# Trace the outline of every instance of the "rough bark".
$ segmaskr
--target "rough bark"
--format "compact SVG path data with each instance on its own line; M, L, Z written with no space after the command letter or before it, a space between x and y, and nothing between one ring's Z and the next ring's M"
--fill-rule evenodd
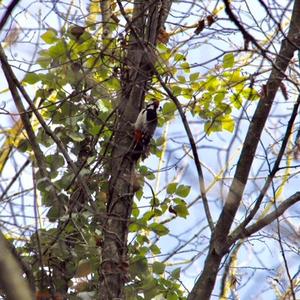
M134 193L132 187L131 180L136 163L130 156L130 148L132 147L133 135L133 125L143 104L148 84L153 74L152 70L155 56L153 55L159 29L165 21L169 11L171 1L159 1L155 0L149 1L135 0L133 15L130 20L122 6L121 1L117 1L121 12L127 21L127 26L130 31L130 36L128 44L126 45L127 53L124 63L124 68L122 71L122 95L119 106L118 119L114 137L112 143L114 145L111 156L111 165L106 220L104 226L104 237L102 251L102 261L100 273L100 289L101 293L98 297L103 300L114 299L123 299L124 295L123 290L126 281L128 265L127 258L127 240L129 220L131 213Z
M205 262L204 268L194 287L188 297L188 300L204 299L209 299L212 293L222 258L229 250L228 235L238 209L241 202L243 193L258 144L267 119L271 109L275 96L279 86L284 77L284 73L299 44L299 33L300 25L298 21L300 17L300 0L295 0L294 5L289 32L282 42L279 54L277 56L267 83L265 87L265 92L258 104L249 127L237 166L233 180L222 211L217 223L210 242L210 249Z

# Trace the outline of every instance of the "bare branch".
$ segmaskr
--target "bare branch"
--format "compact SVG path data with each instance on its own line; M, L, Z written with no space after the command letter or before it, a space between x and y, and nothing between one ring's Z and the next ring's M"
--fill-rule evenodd
M35 134L30 121L28 113L25 108L23 104L17 89L18 82L16 78L14 78L12 71L8 63L3 49L0 44L0 59L5 76L9 86L10 91L21 118L24 127L27 133L28 139L35 155L36 160L43 180L47 180L48 184L52 187L51 191L57 202L58 200L57 195L56 195L54 186L52 184L49 178L44 157L39 145L36 140Z
M255 224L251 225L240 232L238 236L235 236L229 239L235 240L235 241L239 239L248 237L262 229L266 226L270 224L279 217L290 207L294 204L300 201L300 192L298 192L288 198L281 203L275 210L256 222Z
M6 23L13 10L17 5L19 1L20 0L12 0L12 1L8 6L6 11L0 22L0 31L2 30Z
M29 164L30 163L30 159L27 159L25 162L14 176L11 180L10 182L2 193L0 197L0 202L3 201L4 197L5 197L9 190L17 179L18 179L20 175L23 171Z

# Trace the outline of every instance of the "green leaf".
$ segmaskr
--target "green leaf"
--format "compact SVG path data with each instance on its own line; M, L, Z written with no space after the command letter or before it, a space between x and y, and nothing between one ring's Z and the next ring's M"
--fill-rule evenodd
M143 216L143 219L146 221L148 221L152 219L155 215L154 211L152 209L151 211L147 211Z
M187 73L191 72L190 71L190 66L188 62L185 62L180 65L183 70Z
M207 90L215 93L219 88L221 86L221 82L220 81L217 77L213 76L209 76L206 83L205 82L205 87ZM211 98L211 95L210 96Z
M225 55L224 54L223 61L223 67L226 68L232 68L234 64L234 57L233 53L229 53Z
M34 84L39 81L40 81L40 78L38 74L30 72L31 73L27 73L24 78L23 81L29 84Z
M128 228L129 232L138 232L140 230L140 226L136 223L131 223Z
M242 91L242 95L244 99L252 101L257 100L259 99L259 95L257 91L255 89L251 88L246 88L244 87Z
M245 76L242 76L240 70L238 69L239 70L235 70L231 75L230 73L230 78L229 78L231 83L235 83L236 82L240 83L245 81L246 77L245 79ZM237 88L237 86L234 87Z
M167 300L179 300L179 298L177 294L171 291L169 291L167 296Z
M160 203L159 199L155 197L154 196L151 200L150 205L151 203L151 207L155 207L159 205Z
M101 126L96 124L95 123L94 121L89 118L90 119L86 119L85 122L87 129L88 133L94 136L98 134L100 130Z
M177 96L181 95L182 89L182 88L176 85L173 85L171 89L173 94L175 95L173 96Z
M144 275L147 274L148 269L148 265L147 260L144 256L135 256L133 261L131 262L130 266L130 270L132 274L133 275L137 275L140 277L146 276Z
M140 212L136 204L134 202L132 210L132 216L136 218L137 218Z
M148 175L150 171L149 170L146 166L140 166L139 169L139 173L144 176L147 176Z
M226 130L226 131L233 132L235 125L234 121L230 116L226 116L222 121L222 128Z
M148 227L151 229L157 234L160 236L161 236L165 235L169 233L169 229L163 225L158 223L153 223Z
M151 276L152 277L148 276L147 278L144 278L143 283L142 289L144 293L144 300L153 300L157 294L158 295L160 292L160 290L155 279Z
M111 88L117 91L120 89L120 82L117 78L113 78L107 81L107 85Z
M154 262L152 265L152 269L154 273L159 274L163 274L165 269L165 264L160 262Z
M57 154L51 154L46 157L46 161L49 166L50 166L51 170L56 170L61 167L64 166L65 160L64 162L64 158L61 155Z
M39 129L38 133L36 138L37 138L38 143L44 145L46 147L50 147L54 142L50 136L46 133L45 133L44 129Z
M43 68L47 68L50 64L52 60L52 59L49 54L48 50L42 50L38 52L39 56L40 57L38 57L36 62Z
M181 61L185 61L186 59L185 55L181 54L182 53L177 53L174 58L175 61L177 62Z
M45 33L41 35L41 38L48 44L52 44L56 42L58 40L57 35L57 31L55 29L51 28L49 29L48 29Z
M48 218L50 222L55 222L60 216L60 209L58 207L54 207L54 206L50 208L47 214L47 218Z
M186 218L189 214L186 204L180 204L173 207L173 208L176 212L178 217Z
M150 249L153 254L153 255L157 255L161 253L161 251L159 247L156 245L154 244L150 246Z
M135 193L135 197L136 196L138 200L142 200L141 199L143 195L143 193L142 189L138 191Z
M223 92L219 92L215 95L214 100L215 101L217 105L223 102L221 101L224 100L225 96L225 93Z
M173 114L176 110L177 109L175 104L172 102L168 102L166 103L165 103L163 107L162 112L163 115L168 114Z
M80 142L84 140L85 138L85 136L79 133L73 132L68 132L68 136L74 141L76 142Z
M146 176L147 179L150 180L154 180L156 178L154 173L152 172L148 172Z
M155 214L155 216L161 216L163 214L162 210L158 209L159 208L154 208L153 210Z
M172 278L176 279L176 280L180 278L181 267L180 269L180 267L175 269L171 272L171 274Z
M170 194L174 194L176 190L178 183L174 182L169 184L168 183L167 189L167 193Z
M67 51L66 46L63 41L60 40L54 45L49 48L49 55L53 58L59 58L65 55Z
M234 94L230 96L230 101L234 106L235 108L240 109L242 106L242 102L241 95L239 94L235 94L234 92Z
M29 149L30 149L30 144L28 140L27 139L24 139L20 140L20 141L17 146L17 148L19 151L24 153L25 152Z
M211 121L204 124L204 131L208 134L210 134L214 132L221 131L222 131L222 123L220 121L214 120L212 123Z
M74 179L74 175L72 174L65 174L64 176L55 182L55 186L56 186L62 189L66 189L71 183Z
M190 77L190 81L192 81L192 82L197 80L199 77L199 72L194 73L190 74L189 79Z
M160 42L157 46L157 48L161 54L162 53L169 51L169 50L165 44L161 43Z
M186 185L179 185L177 188L175 193L179 196L184 198L188 196L190 192L191 187Z
M145 244L145 243L149 244L147 243L151 243L150 242L147 236L139 234L138 234L136 238L137 242L141 245Z
M180 76L177 76L178 81L181 83L186 83L186 80L184 76L178 75Z
M190 100L191 98L192 100L193 93L194 93L192 88L183 88L182 91L182 93L181 93L183 97Z
M146 256L146 255L149 251L148 247L144 246L143 246L139 248L139 254L144 257Z

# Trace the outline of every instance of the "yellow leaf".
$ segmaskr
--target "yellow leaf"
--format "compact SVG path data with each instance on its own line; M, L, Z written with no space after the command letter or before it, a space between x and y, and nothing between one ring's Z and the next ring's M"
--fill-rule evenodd
M7 131L7 135L6 139L2 145L0 149L0 174L1 174L12 150L13 148L18 146L20 142L24 139L24 137L21 133L23 129L23 124L21 120L18 120L12 128Z

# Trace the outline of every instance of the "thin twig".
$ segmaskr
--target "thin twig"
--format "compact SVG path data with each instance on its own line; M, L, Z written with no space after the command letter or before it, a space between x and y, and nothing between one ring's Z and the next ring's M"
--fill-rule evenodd
M2 193L0 197L0 201L1 203L4 199L4 198L11 187L14 183L19 177L20 175L26 167L30 163L30 159L27 159L20 169L18 171L13 177L10 182L6 187L4 191Z
M243 222L236 228L230 236L230 240L234 242L237 241L235 237L240 235L240 233L249 223L253 218L257 212L264 197L272 181L276 174L280 169L280 163L284 154L285 150L291 134L295 120L298 115L298 111L300 104L300 93L294 106L292 113L288 123L286 132L282 141L281 147L277 156L276 160L270 173L267 178L265 183L260 192L260 193L255 201L255 205Z
M288 279L290 283L290 287L292 298L294 300L296 300L295 292L294 287L293 280L290 273L288 264L284 249L282 241L280 225L280 222L278 218L276 220L278 236L278 242L280 247L281 253L283 260L284 264ZM277 209L276 202L275 204L275 210Z
M278 206L276 210L275 210L256 222L255 224L251 225L243 230L240 234L240 235L236 237L237 239L241 238L245 238L248 237L257 232L266 226L270 224L277 218L283 214L286 210L294 204L300 201L300 192L297 192L285 200Z

